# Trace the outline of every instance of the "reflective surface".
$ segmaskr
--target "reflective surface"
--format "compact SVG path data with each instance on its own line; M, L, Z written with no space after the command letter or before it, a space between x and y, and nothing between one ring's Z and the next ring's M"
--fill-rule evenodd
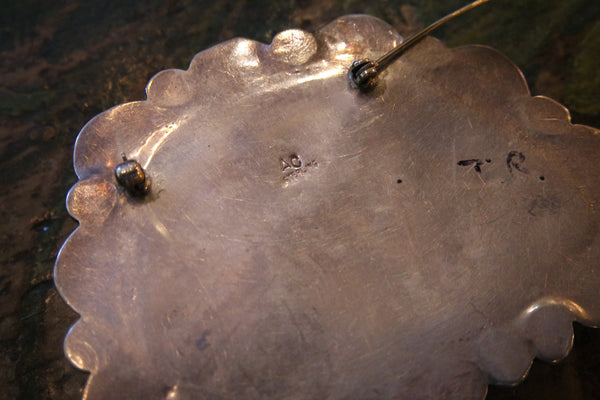
M149 82L147 101L120 105L94 118L83 130L76 145L75 166L80 181L69 194L68 208L81 225L61 251L54 277L63 297L83 316L67 337L67 354L78 367L92 371L87 390L88 398L124 397L151 398L483 398L487 382L516 382L526 373L533 356L553 361L564 356L572 344L572 320L597 325L600 313L598 263L599 248L597 208L599 181L595 159L600 143L595 129L570 125L566 109L549 99L531 97L517 68L496 51L476 45L449 50L434 39L426 39L384 72L380 89L364 96L351 89L346 80L347 66L356 58L378 56L401 40L387 25L369 17L345 17L312 35L296 30L283 32L268 46L238 38L198 54L187 71L166 70ZM141 202L117 187L113 172L123 153L140 163L152 179L151 193Z

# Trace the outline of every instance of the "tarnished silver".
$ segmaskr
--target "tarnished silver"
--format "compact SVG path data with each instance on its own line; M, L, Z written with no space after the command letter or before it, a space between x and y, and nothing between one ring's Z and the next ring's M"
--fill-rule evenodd
M516 383L525 376L533 358L561 360L572 346L572 320L595 327L600 321L600 214L599 131L570 123L568 110L546 97L532 97L516 65L494 50L476 45L449 49L433 38L426 38L384 71L385 78L372 93L363 94L348 87L347 66L358 58L379 56L403 40L388 24L368 16L349 16L338 19L314 34L294 29L277 34L271 46L239 38L198 53L187 71L169 70L157 74L147 86L147 100L120 105L97 116L84 127L76 143L74 162L79 181L68 194L67 207L81 224L61 249L55 271L56 285L69 305L82 315L66 339L66 355L77 367L90 371L85 399L483 399L488 383ZM123 151L152 177L152 194L134 203L118 186L113 172Z
M394 48L390 50L376 60L372 61L366 58L354 61L351 65L348 72L350 83L353 87L365 91L369 91L374 89L377 84L379 74L401 55L409 49L442 25L459 16L491 0L476 0L457 10L445 16L404 40Z
M114 170L116 181L121 186L131 195L135 197L144 197L150 191L151 182L150 178L141 166L136 160L128 160L124 152L121 156L123 162L117 165Z

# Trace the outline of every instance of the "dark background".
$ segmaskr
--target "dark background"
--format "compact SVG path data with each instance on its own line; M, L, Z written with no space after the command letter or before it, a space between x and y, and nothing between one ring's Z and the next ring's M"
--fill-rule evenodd
M67 191L77 180L72 167L72 149L78 130L95 115L116 104L145 98L144 86L153 74L168 67L185 69L195 53L236 35L268 43L278 31L298 27L312 31L346 13L366 13L381 17L405 35L465 4L466 0L346 0L337 2L318 0L224 0L202 1L180 0L134 2L97 0L63 1L0 0L0 238L0 399L79 399L88 374L71 367L62 352L63 337L78 316L65 305L52 284L52 269L58 249L77 224L67 214L63 204ZM600 2L595 0L494 0L434 33L449 46L472 43L488 44L506 53L524 72L533 94L545 94L566 105L572 112L574 122L600 127ZM600 330L575 325L575 346L570 356L557 366L535 362L527 381L515 388L491 387L487 399L600 399Z

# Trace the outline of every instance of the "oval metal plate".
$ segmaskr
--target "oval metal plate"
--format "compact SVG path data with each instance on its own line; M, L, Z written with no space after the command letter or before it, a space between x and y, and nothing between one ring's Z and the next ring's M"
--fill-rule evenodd
M77 367L91 371L84 398L205 399L384 399L407 398L483 399L488 383L515 383L526 374L533 357L555 361L565 356L572 346L572 320L594 326L600 321L599 266L600 137L594 128L570 124L568 110L548 98L531 96L517 66L493 49L474 45L451 49L427 37L384 72L379 89L364 95L348 87L347 68L354 59L379 56L403 39L387 24L369 16L349 16L338 19L314 34L292 29L278 34L270 45L238 38L199 53L186 71L168 70L157 74L147 86L148 100L120 105L99 115L82 128L73 157L79 181L68 194L68 210L81 224L64 245L56 265L55 279L61 295L82 316L66 338L66 354ZM142 199L132 197L117 184L113 172L123 153L140 163L152 180L151 193Z

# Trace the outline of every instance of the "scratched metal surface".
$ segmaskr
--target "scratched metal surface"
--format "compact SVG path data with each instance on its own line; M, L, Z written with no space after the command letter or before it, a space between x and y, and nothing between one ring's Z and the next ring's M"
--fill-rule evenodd
M429 37L391 66L374 92L363 95L347 85L347 67L354 59L376 57L403 40L388 24L368 16L349 16L336 20L313 34L293 29L277 34L269 46L245 39L230 40L197 54L187 70L162 71L147 84L148 100L116 106L91 120L80 133L74 151L75 172L80 180L69 193L67 207L81 225L60 250L54 280L65 301L82 316L66 338L66 354L76 366L91 372L85 398L209 398L280 399L284 398L483 399L488 383L514 384L526 374L534 357L551 362L565 358L572 345L574 320L592 327L600 322L600 216L600 177L595 157L600 151L600 130L570 123L566 109L551 99L531 96L519 69L503 55L484 46L449 48ZM136 199L117 186L113 174L123 152L141 164L153 181L151 194Z
M2 226L3 250L1 344L0 398L80 398L86 374L75 371L63 358L61 343L67 328L77 319L56 294L50 281L54 255L62 242L75 225L65 214L63 206L64 193L75 180L69 167L74 136L86 120L112 105L142 97L142 90L151 74L168 67L186 68L191 54L214 43L238 35L269 42L273 34L286 28L300 26L312 30L340 15L352 12L369 12L392 22L401 32L414 30L415 19L406 18L398 6L386 2L365 4L313 2L249 5L238 2L213 2L211 8L201 3L171 2L167 5L147 2L144 6L90 1L84 5L77 2L44 4L10 3L2 14L2 131L2 214L7 223ZM548 94L566 104L575 112L575 121L599 126L597 90L594 55L598 54L594 31L597 25L598 7L594 2L576 1L566 3L556 1L516 3L498 1L499 7L478 12L435 35L454 45L465 43L487 43L501 49L523 68L534 93ZM488 398L598 399L598 332L577 324L574 353L559 365L536 362L527 381L516 388L503 389L492 385ZM442 1L435 4L414 3L418 21L430 21L457 6L456 2ZM259 10L270 10L266 19Z

